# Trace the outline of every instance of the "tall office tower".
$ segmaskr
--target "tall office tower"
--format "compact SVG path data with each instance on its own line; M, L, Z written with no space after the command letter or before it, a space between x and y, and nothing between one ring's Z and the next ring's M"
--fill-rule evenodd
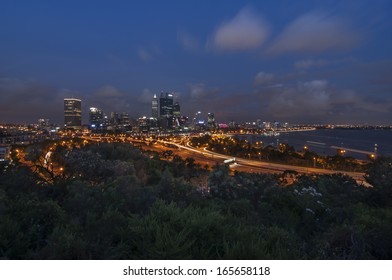
M198 111L195 115L194 120L194 124L197 125L204 125L205 122L202 116L202 115L201 111Z
M124 112L120 114L120 124L123 125L129 125L130 123L130 121L129 114L125 112Z
M173 127L173 94L169 93L163 93L162 91L159 101L159 117L160 123L162 127L168 129Z
M103 111L97 108L93 107L91 109L90 107L89 117L89 121L91 128L92 129L94 130L103 128L104 120L104 116Z
M64 124L65 128L72 129L81 129L82 123L82 118L81 101L80 99L72 98L64 98Z
M179 118L181 113L180 112L180 106L179 102L175 102L175 104L173 106L173 115L174 117L178 117Z
M44 129L48 127L49 125L49 119L38 119L38 128L40 129Z
M215 117L214 113L208 113L207 124L209 129L214 129L216 128Z
M152 115L150 115L154 118L158 119L159 114L158 107L158 100L156 94L154 94L152 102Z
M111 112L111 116L110 121L111 125L116 126L120 123L120 121L118 113L114 112Z
M179 102L175 102L175 104L173 106L173 116L174 126L176 127L180 127L181 125L181 117L180 106Z
M205 121L202 116L202 114L199 110L195 115L194 119L193 120L193 125L195 130L201 130L205 129Z

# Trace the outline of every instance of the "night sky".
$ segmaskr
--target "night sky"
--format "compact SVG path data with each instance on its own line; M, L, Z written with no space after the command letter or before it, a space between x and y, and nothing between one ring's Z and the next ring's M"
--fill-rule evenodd
M151 114L151 100L154 93L174 92L181 105L182 113L192 117L196 111L214 112L218 122L256 120L297 123L376 124L392 124L392 0L301 1L283 0L247 1L126 1L114 0L108 1L0 0L0 123L35 123L38 118L47 118L59 124L63 123L63 97L77 97L82 99L84 114L83 123L87 123L87 111L89 107L99 107L109 115L111 111L128 112L132 118Z

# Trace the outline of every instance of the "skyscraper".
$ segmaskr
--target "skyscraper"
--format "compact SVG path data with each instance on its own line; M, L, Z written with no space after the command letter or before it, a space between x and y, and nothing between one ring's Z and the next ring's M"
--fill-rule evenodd
M159 101L159 115L160 123L163 128L170 129L173 127L173 94L171 93L163 93L162 91Z
M214 129L216 128L215 117L214 113L208 113L208 115L207 124L209 129Z
M104 117L103 111L97 108L93 107L91 108L90 109L89 116L89 120L91 128L91 129L95 130L104 128L103 127Z
M158 100L156 94L154 94L152 102L152 115L150 115L154 118L158 119L159 114L157 113L159 113L158 108Z
M82 124L81 115L81 101L80 99L72 98L64 98L64 124L65 128L72 129L81 129Z
M159 104L159 117L162 117L173 116L173 94L169 93L164 93L162 92L160 97Z
M173 106L173 116L174 126L176 127L180 127L181 125L181 115L180 106L179 102L175 102L175 104Z

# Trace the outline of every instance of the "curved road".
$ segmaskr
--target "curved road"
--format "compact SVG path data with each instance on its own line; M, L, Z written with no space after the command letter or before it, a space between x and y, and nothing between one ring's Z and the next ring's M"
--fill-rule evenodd
M259 172L278 173L283 172L287 170L292 170L304 174L308 174L312 173L317 174L335 174L340 173L345 174L355 179L358 183L366 185L366 183L364 180L364 173L358 172L350 172L335 170L297 166L275 163L266 162L254 160L250 160L236 157L236 163L229 166L235 170L249 172ZM232 156L216 153L205 149L203 150L197 149L190 146L189 145L185 146L174 142L164 141L162 139L161 143L173 145L181 149L189 151L195 154L202 155L205 160L209 159L215 163L216 163L218 158L222 162L224 160L233 158Z

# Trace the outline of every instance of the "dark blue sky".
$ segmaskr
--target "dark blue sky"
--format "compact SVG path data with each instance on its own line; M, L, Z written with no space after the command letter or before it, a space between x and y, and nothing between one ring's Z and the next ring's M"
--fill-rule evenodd
M152 95L164 91L175 92L184 114L193 115L196 111L215 112L218 121L275 120L296 123L356 123L391 124L392 116L392 18L392 0L301 1L158 1L73 1L42 1L1 0L0 5L0 122L34 122L39 118L49 118L55 122L62 123L62 101L65 96L82 98L84 111L93 106L99 107L109 114L113 111L128 112L134 117L150 114Z

